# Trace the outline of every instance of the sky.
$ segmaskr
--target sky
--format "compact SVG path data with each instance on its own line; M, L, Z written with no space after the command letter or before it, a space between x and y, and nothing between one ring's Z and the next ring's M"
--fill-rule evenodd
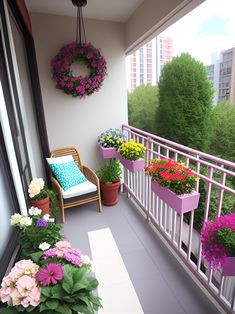
M163 32L162 35L172 37L173 41L173 56L179 55L183 52L189 52L193 57L207 65L211 64L211 53L228 49L235 46L235 0L207 0L191 12Z

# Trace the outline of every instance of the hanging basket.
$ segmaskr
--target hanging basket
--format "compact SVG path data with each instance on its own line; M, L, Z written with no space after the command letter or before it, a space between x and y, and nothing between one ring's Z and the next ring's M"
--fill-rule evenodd
M198 192L194 191L190 194L188 194L178 195L173 192L167 188L161 186L157 183L153 181L152 180L151 185L152 191L163 201L167 204L173 209L180 214L192 211L198 207L198 206L200 195Z
M235 276L235 257L226 257L226 260L224 265L223 266L222 272L222 276Z

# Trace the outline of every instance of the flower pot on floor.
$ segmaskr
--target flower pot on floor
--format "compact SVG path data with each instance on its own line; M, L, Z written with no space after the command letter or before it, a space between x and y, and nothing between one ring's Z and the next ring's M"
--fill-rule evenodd
M222 270L222 275L225 276L235 276L235 257L226 257L226 260Z
M169 205L169 206L180 214L192 211L198 207L198 206L200 195L198 192L194 191L190 194L188 194L178 195L173 192L167 188L161 186L157 183L153 181L151 183L151 187L153 192L158 195L159 198Z
M136 172L140 171L144 169L145 161L143 158L141 158L137 160L133 161L134 160L129 160L123 157L119 154L119 156L118 157L123 166L128 169L128 170L132 172Z
M117 204L118 202L118 195L120 184L120 180L116 182L109 184L100 183L101 193L102 199L102 203L107 206L113 206Z
M101 146L100 144L99 147L101 155L104 159L117 158L118 158L118 154L115 148L113 147L106 148Z
M42 210L42 214L44 215L45 214L49 214L50 210L50 200L48 195L47 197L41 200L36 200L30 199L30 202L31 206L36 207Z

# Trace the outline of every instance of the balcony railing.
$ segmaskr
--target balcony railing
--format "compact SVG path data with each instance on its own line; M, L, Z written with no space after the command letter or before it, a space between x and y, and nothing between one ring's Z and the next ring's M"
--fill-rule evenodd
M179 215L152 192L150 186L151 178L145 175L144 171L133 173L125 169L124 174L124 187L132 198L146 215L146 219L156 228L190 271L210 293L227 313L232 313L235 306L235 284L232 277L223 277L219 272L215 272L207 267L203 260L201 252L201 245L199 233L194 231L194 212L190 212L190 218L186 224L187 228L185 230L184 214ZM123 125L122 128L126 134L128 139L133 139L137 142L143 144L146 148L146 161L156 158L170 158L179 161L184 161L187 167L193 168L200 180L196 185L196 190L199 191L200 184L205 183L205 201L203 217L203 222L208 220L210 212L210 207L212 203L212 190L216 189L218 194L216 216L220 216L222 213L223 204L225 193L235 196L235 191L228 182L235 179L235 163L224 160L216 157L190 148L171 141L137 129L128 125Z

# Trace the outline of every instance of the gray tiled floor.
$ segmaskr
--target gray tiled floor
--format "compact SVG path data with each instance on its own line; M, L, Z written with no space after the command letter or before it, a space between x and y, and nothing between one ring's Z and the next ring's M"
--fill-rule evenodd
M110 228L137 294L145 314L182 314L186 313L195 314L215 314L220 313L195 284L150 227L142 215L137 211L132 203L124 194L120 194L118 206L110 207L103 207L103 213L98 213L98 207L95 203L74 208L67 209L65 214L66 220L64 227L64 231L66 236L71 242L73 246L79 248L83 254L91 255L87 232L104 228ZM121 314L131 314L129 313L118 313Z

